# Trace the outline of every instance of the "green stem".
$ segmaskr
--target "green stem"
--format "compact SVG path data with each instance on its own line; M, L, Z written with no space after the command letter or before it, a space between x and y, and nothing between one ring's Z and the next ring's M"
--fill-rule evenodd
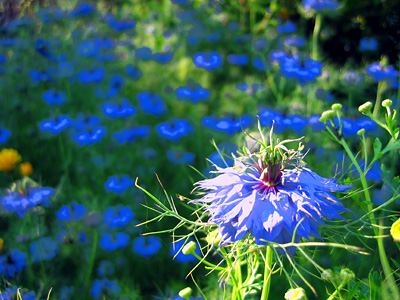
M362 207L365 212L370 214L368 216L373 226L375 236L378 236L377 240L378 246L379 255L382 267L387 281L395 299L400 299L400 292L397 286L394 278L393 273L389 264L386 253L384 248L381 229L377 229L377 224L374 213L370 213L373 209L371 199L367 182L366 177L344 139L343 138L340 142L349 157L356 168L360 176L361 182L363 188L365 199L367 202L366 207Z
M383 90L384 92L384 88L385 82L383 81L379 81L381 82L378 82L377 92L375 104L373 112L373 116L376 117L377 117L378 112L381 105Z
M94 230L93 243L92 248L88 269L84 283L84 289L86 296L89 292L89 286L91 277L93 270L96 254L97 249L98 237L98 232L95 228Z
M260 300L267 300L269 296L270 287L271 281L272 270L273 252L272 248L269 246L267 246L266 256L264 273L263 286L262 292Z
M318 13L316 15L315 22L312 39L312 59L314 60L318 60L319 58L318 41L320 33L322 22L322 15Z
M58 137L59 143L60 152L62 161L63 163L63 167L65 174L65 179L67 183L70 180L69 169L68 159L67 158L63 141L61 133Z
M338 292L341 299L340 289L341 290L343 288L346 283L347 282L342 282L338 287L330 296L327 300L331 300L335 299L337 293L338 295Z

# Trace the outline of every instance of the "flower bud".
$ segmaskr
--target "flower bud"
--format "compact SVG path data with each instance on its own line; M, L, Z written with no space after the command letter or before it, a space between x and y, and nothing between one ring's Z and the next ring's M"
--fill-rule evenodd
M207 234L206 240L208 244L214 247L218 247L219 242L220 242L222 237L218 230L217 229L213 231L212 231Z
M326 269L322 272L321 277L323 280L332 281L334 278L333 273L331 269Z
M392 236L394 241L396 242L400 242L400 218L392 224L391 228L390 233Z
M336 114L333 110L326 110L328 111L324 111L321 115L321 116L319 120L324 123L328 120L330 120L334 118Z
M340 103L337 103L333 104L331 108L332 108L332 110L336 111L340 111L342 109L342 105Z
M342 268L340 272L340 277L343 281L347 282L351 282L354 281L355 277L355 276L354 272L347 268Z
M392 106L392 100L388 99L387 99L383 101L382 104L383 107L388 107Z
M296 289L291 289L285 293L285 299L288 300L306 300L307 298L305 292L303 288L294 288Z
M369 101L358 107L359 112L364 113L366 113L370 112L371 108L372 109L373 104Z
M192 294L192 289L189 287L187 287L183 289L177 294L181 297L185 299L189 300Z
M365 129L363 128L357 131L357 135L363 136L365 133Z
M193 254L195 253L196 247L197 247L195 242L193 241L191 241L187 244L186 244L182 250L182 253L186 255Z

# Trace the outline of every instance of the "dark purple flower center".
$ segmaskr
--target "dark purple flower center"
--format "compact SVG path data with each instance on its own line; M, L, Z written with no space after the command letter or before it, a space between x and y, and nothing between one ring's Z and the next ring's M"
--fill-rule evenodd
M263 161L261 164L260 169L260 178L262 182L262 186L263 192L268 193L272 191L272 192L277 193L278 189L278 187L282 185L282 164L280 163L273 164L273 163L269 161L267 163Z

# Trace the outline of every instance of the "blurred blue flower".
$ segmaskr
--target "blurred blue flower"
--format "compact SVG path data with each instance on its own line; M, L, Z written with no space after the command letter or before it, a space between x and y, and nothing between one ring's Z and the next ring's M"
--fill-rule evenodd
M162 64L165 64L169 62L173 59L174 54L170 52L166 52L168 53L155 53L152 55L152 59Z
M110 27L116 31L119 32L134 28L135 28L136 24L136 21L130 20L123 20L119 21L114 18L115 17L110 14L105 17L105 20Z
M104 78L105 74L105 69L102 67L97 67L95 68L88 69L86 70L82 70L77 76L81 83L87 84L94 83L98 83Z
M200 68L203 68L209 71L212 71L217 68L221 67L223 63L222 56L217 52L210 52L206 53L196 53L193 57L192 59L195 65Z
M209 99L211 94L211 92L200 85L199 84L195 86L197 87L192 88L188 86L186 86L178 87L175 91L175 95L177 96L178 100L190 100L193 104L197 104L201 101L205 101Z
M289 20L284 23L279 24L276 29L278 33L282 34L293 33L297 31L297 26L291 21Z
M268 241L279 243L289 243L295 233L295 242L303 238L315 237L320 238L318 231L318 226L323 223L323 219L342 218L338 213L345 210L338 199L330 193L349 190L351 186L338 185L334 179L324 178L307 168L298 166L292 169L282 169L282 162L272 163L271 161L265 162L260 158L258 162L254 161L254 163L236 159L233 167L221 168L216 166L217 177L200 181L195 184L204 193L203 197L193 201L208 204L207 211L211 214L210 222L217 224L222 237L220 245L225 245L242 239L249 232L255 239L255 244L264 244Z
M62 105L66 103L67 99L66 93L63 91L58 91L53 88L44 92L42 95L43 100L49 104L53 106L54 105Z
M114 274L115 270L114 264L111 261L107 260L102 260L100 263L98 268L97 269L97 273L99 277L103 278Z
M393 193L389 186L385 184L384 183L382 187L383 188L374 190L372 201L377 205L381 205L388 201L393 195ZM399 203L399 200L396 202Z
M253 48L257 51L263 51L267 49L268 43L267 39L263 38L255 38L253 42Z
M377 50L378 46L378 43L376 39L372 37L370 38L362 38L360 41L359 49L364 52L365 51L373 51Z
M121 290L116 280L111 281L106 279L96 279L94 281L90 291L93 298L96 299L100 299L111 298L119 296Z
M11 131L5 128L1 128L0 126L0 144L2 144L6 143L11 136Z
M252 60L252 64L257 70L261 71L265 72L268 68L267 62L265 62L260 58L256 58Z
M30 78L32 79L34 84L36 84L42 81L48 81L52 79L52 76L46 72L42 71L35 70L31 70L29 73Z
M311 59L305 58L296 55L292 57L285 57L282 61L280 65L280 73L284 76L288 78L295 78L299 83L303 85L309 82L313 82L316 78L322 74L322 70L323 64L320 62Z
M245 65L249 62L249 58L248 55L244 54L231 54L227 56L227 59L229 63L237 65Z
M308 10L312 10L312 9L317 11L326 10L335 10L339 5L339 3L335 1L329 0L304 0L302 4L305 9Z
M149 257L150 257L157 253L161 248L162 247L161 240L157 237L151 235L149 236L140 236L135 239L133 243L133 246L132 250L136 253L142 256Z
M161 96L158 94L150 92L141 92L137 94L137 98L139 102L139 105L141 109L144 113L151 114L155 116L159 116L165 113L166 113L167 109Z
M209 116L203 117L202 122L204 127L212 129L217 131L224 132L228 135L231 136L243 130L242 129L250 127L254 122L252 117L248 115L244 115L240 117L231 117L219 118L215 116Z
M131 143L135 141L137 137L143 137L141 138L148 137L151 129L150 126L139 126L137 127L131 128L127 128L113 134L113 139L117 141L120 144Z
M56 56L52 53L52 46L49 41L40 38L36 40L35 45L35 49L37 53L51 61L56 61L58 60Z
M123 100L122 98L122 103L118 104L109 102L107 102L102 105L103 114L113 119L116 118L126 118L135 115L136 111L136 108L132 105L130 104L128 99L124 98Z
M134 182L130 177L126 175L116 176L115 175L109 177L105 185L106 192L122 193L132 186L133 186Z
M79 55L83 57L94 57L100 53L101 47L98 42L98 40L88 39L89 40L84 40L79 42L76 46L76 51L78 54Z
M34 300L36 299L34 291L27 291L16 286L13 286L1 291L0 295L2 300L13 300L17 299L30 300Z
M19 191L12 191L5 195L0 198L1 204L4 210L10 212L14 212L20 217L24 216L30 209L40 204L47 205L50 198L55 193L54 189L46 187L29 187L25 190Z
M129 242L129 237L130 236L125 233L121 232L117 232L114 236L112 234L108 233L104 233L99 240L99 243L102 248L108 252L114 251L118 249L121 249L127 246Z
M358 72L351 70L344 72L342 79L347 86L355 87L359 87L363 85L364 81L364 75Z
M127 65L125 69L126 73L132 78L135 80L137 80L142 76L142 72L137 68L131 65Z
M101 120L100 117L96 116L86 116L81 113L79 113L76 118L76 119L73 123L73 127L76 131L80 131L92 129L97 127L101 124Z
M26 253L19 251L21 250L12 249L8 255L6 256L4 255L0 256L0 275L4 275L7 279L11 279L12 278L16 275L22 272L22 270L26 267L27 263L27 257Z
M169 149L171 150L167 150L167 157L169 161L173 164L178 164L176 165L185 164L192 164L195 158L195 154L190 152L186 152L181 150L173 150Z
M334 98L333 94L326 90L322 88L317 88L314 94L317 99L323 100L329 102L331 102Z
M111 207L107 207L105 213L104 211L104 216L103 223L107 225L109 229L115 229L115 228L120 230L133 221L134 217L134 215L130 206L117 205L119 206Z
M372 63L371 65L367 66L366 70L368 75L372 76L376 82L387 80L392 81L396 80L399 75L399 72L395 70L395 69L392 64L386 67L381 66L379 63Z
M148 47L139 47L141 48L137 48L135 52L136 56L136 59L140 59L146 61L151 60L153 56L152 50Z
M58 243L54 242L52 238L48 237L41 237L40 239L31 243L29 247L31 256L34 262L36 262L46 260L50 260L54 258L58 252Z
M301 37L292 36L285 38L283 42L286 46L293 47L302 47L306 44L306 40L303 38Z
M71 11L70 15L73 17L84 16L91 14L95 9L95 4L90 3L82 2L72 11Z
M56 216L59 221L64 222L75 222L80 220L84 218L88 212L84 204L79 204L74 201L73 203L72 201L72 206L70 205L65 205L60 208L56 213Z
M184 239L171 243L170 252L170 253L175 261L183 263L192 262L198 261L197 260L197 258L192 254L186 255L182 253L182 250L184 246L184 244L186 244L192 240L189 240L185 243ZM201 254L198 246L197 245L195 252L197 254L200 256Z
M174 119L167 123L161 123L156 126L157 131L160 136L171 140L174 142L178 142L181 138L182 137L188 135L194 131L193 127L187 120L183 119Z
M99 142L105 137L106 133L106 128L104 127L94 127L96 128L92 128L85 130L78 131L71 133L71 138L77 143L79 147L88 146L95 144Z

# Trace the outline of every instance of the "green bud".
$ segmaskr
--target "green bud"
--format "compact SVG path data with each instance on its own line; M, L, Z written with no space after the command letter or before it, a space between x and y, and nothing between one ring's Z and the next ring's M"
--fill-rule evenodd
M365 133L365 129L363 128L357 131L357 135L363 136Z
M382 104L383 107L388 107L392 106L392 100L388 99L387 99L383 101Z
M336 114L333 110L326 110L328 111L324 111L321 115L321 116L319 120L324 123L328 120L330 120L334 118Z
M307 298L305 292L303 288L294 288L296 289L291 289L285 293L285 299L288 300L307 300Z
M326 115L322 114L320 118L319 119L320 122L325 123L326 123L328 119Z
M322 272L321 277L323 280L332 281L334 278L333 273L331 269L326 269Z
M195 242L193 241L191 241L187 244L186 244L182 250L182 253L186 255L193 254L195 253L196 247L197 247Z
M340 103L337 103L333 104L331 108L332 108L332 110L336 111L340 111L342 109L342 105Z
M359 106L358 110L362 113L366 113L370 112L371 108L372 110L373 104L369 101L363 104L364 105Z
M355 276L354 272L347 268L343 268L340 273L340 277L343 281L347 282L351 282L354 281L355 277Z
M218 230L217 229L212 231L207 234L206 240L208 244L213 246L214 247L218 247L219 242L220 242L222 237Z
M189 287L187 287L183 289L178 293L180 297L184 298L185 299L189 300L192 294L192 289Z

